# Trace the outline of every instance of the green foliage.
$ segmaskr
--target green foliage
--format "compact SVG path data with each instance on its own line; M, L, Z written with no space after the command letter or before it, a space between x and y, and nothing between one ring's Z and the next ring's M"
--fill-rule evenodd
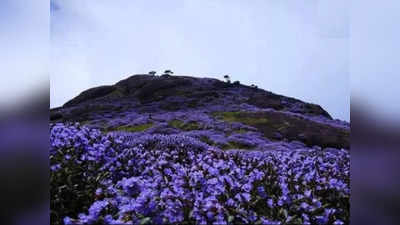
M183 128L184 122L180 120L175 120L177 119L169 121L168 125L175 128L180 129L181 129L182 126Z
M195 121L186 122L179 120L176 119L174 120L169 121L168 125L177 129L184 130L184 131L199 130L201 129L201 127L199 123Z
M146 130L152 127L154 125L151 123L145 123L147 124L143 124L135 126L122 126L112 129L112 131L117 131L134 132L141 132Z
M243 123L248 125L252 125L264 123L268 123L269 122L267 118L263 117L255 117L250 114L239 112L215 112L214 111L213 116L218 118L219 116L223 120L227 122L238 122Z
M299 140L311 147L315 145L320 146L323 148L327 147L340 148L349 148L349 139L350 133L344 129L305 119L300 117L288 116L287 114L279 112L215 112L211 114L216 118L228 122L237 122L254 127L266 137L272 140L276 139L276 133L279 132L283 138L290 140Z
M222 146L223 151L224 150L233 149L253 149L253 147L248 145L244 145L246 144L231 141L226 144Z
M248 131L248 130L241 128L239 129L234 130L234 133L241 134L247 133Z
M150 217L146 217L142 219L141 219L139 224L142 225L151 224L151 218Z
M199 140L203 142L208 144L209 145L214 146L215 144L208 136L204 136L204 135L200 137Z
M107 97L115 98L119 97L123 97L124 95L121 90L117 89L115 89L115 90L108 94Z

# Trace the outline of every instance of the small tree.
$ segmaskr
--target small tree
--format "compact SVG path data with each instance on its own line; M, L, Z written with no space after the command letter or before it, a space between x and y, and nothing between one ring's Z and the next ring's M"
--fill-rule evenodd
M151 71L147 74L154 76L156 75L156 71Z
M225 79L227 83L231 83L230 78L230 76L228 75L224 75L224 79Z
M256 85L252 84L251 87L257 89L259 87Z
M173 71L169 70L165 70L164 73L164 75L172 75L173 73Z
M236 85L240 85L240 81L234 81L233 84Z

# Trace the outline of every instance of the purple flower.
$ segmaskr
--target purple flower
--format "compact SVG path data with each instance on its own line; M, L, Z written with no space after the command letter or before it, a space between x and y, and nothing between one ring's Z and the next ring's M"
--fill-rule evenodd
M124 178L121 182L121 184L125 192L131 195L139 193L141 190L142 182L140 178L138 177L132 177L128 179Z
M70 217L65 217L64 220L63 219L65 225L70 225L74 224L71 219Z
M269 220L264 218L261 218L262 225L279 225L282 224L278 221Z
M246 192L250 192L252 188L252 185L249 183L247 183L242 186L242 190L244 190Z
M60 169L61 169L61 164L56 164L54 165L53 165L49 168L53 171L56 171Z
M93 203L89 209L89 215L94 216L92 217L96 217L99 216L100 212L109 204L107 201L97 201Z
M213 220L214 218L214 213L211 211L207 211L206 216L207 214L207 218L210 220Z
M300 205L300 207L306 210L310 207L309 206L306 202L302 202Z
M214 176L218 176L219 174L219 170L213 167L209 167L208 170L209 174Z
M259 186L258 188L257 186L257 191L260 196L265 199L266 197L267 199L267 193L265 192L265 188L263 186Z
M106 215L104 218L104 222L107 224L114 225L116 225L127 224L122 222L123 221L112 219L114 218L110 215Z
M164 173L170 176L173 174L172 170L169 168L165 168L164 171Z
M218 183L218 182L217 178L213 178L207 181L207 183L211 185L214 185Z
M264 199L259 202L272 209L285 210L293 215L302 215L301 219L304 224L314 223L327 224L331 218L335 225L347 220L342 212L347 208L339 201L333 205L325 200L326 194L334 198L341 196L348 196L350 190L347 182L349 174L349 155L347 151L320 151L303 147L296 149L287 148L284 141L275 143L260 143L261 139L255 130L233 137L237 139L242 139L257 146L254 151L225 151L204 144L196 139L203 135L212 140L220 138L223 145L229 139L224 137L223 130L227 128L225 124L221 124L221 130L213 129L197 131L191 131L175 135L161 135L150 132L124 133L104 135L97 130L65 124L51 125L50 145L51 163L51 177L58 177L59 168L74 167L84 172L78 176L84 179L95 177L99 188L95 190L97 197L107 192L107 199L93 202L88 213L75 215L79 219L64 218L65 223L89 224L99 222L102 215L106 224L136 224L142 222L157 224L185 223L187 217L199 224L225 224L234 222L255 223L260 221L264 224L279 224L279 220L290 222L291 215L281 218L271 214L271 218L262 217L265 211L260 211L256 202L249 201ZM166 116L154 115L154 118L165 117L173 119L188 113L175 114L168 112ZM121 123L129 121L139 121L143 115L135 113ZM323 214L315 217L316 209L321 209L323 203L327 205ZM185 120L197 121L195 113ZM205 117L214 122L206 113L201 113L202 122ZM298 208L292 206L291 201L300 201ZM106 209L113 211L113 216L106 214ZM66 153L74 160L66 161ZM132 216L132 220L126 221L126 215ZM76 190L78 194L86 194Z
M257 219L257 214L254 212L249 212L248 218L250 222L254 223Z
M335 220L333 224L336 225L343 225L344 223L344 222L340 220L336 220L336 222Z
M315 199L312 200L312 201L314 205L316 208L320 208L322 205L322 204L319 200Z
M101 188L97 188L95 192L96 195L99 196L103 193L103 190Z
M324 212L325 215L329 216L335 213L336 209L328 208L326 208Z
M216 217L216 219L213 223L213 224L218 225L227 225L227 220L226 222L225 218L223 214L218 214Z
M325 216L317 216L315 217L316 219L317 224L323 225L328 223L329 219L329 217Z
M269 208L273 208L274 203L272 199L268 199L267 202L267 203L269 207Z
M232 207L236 205L234 200L230 198L229 200L228 198L228 202L227 200L226 205L231 206Z
M302 216L304 224L305 223L309 223L309 216L307 214L303 213Z
M247 202L249 202L251 198L251 195L248 193L242 193L241 195L243 199Z

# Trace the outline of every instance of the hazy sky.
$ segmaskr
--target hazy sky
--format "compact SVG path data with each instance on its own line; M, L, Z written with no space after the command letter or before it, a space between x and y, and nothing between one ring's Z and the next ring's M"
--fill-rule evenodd
M0 0L0 97L0 111L16 104L27 97L34 95L30 92L46 89L49 90L48 79L49 79L48 68L49 36L49 4L42 0L29 1L23 0Z
M349 45L349 27L348 4L343 0L328 1L310 0L254 0L250 1L238 0L173 0L166 1L132 0L53 0L51 7L51 21L50 88L51 107L59 106L86 89L101 85L112 84L135 73L146 73L151 70L162 71L169 68L177 74L190 75L202 77L213 77L221 79L224 74L230 74L233 80L238 80L245 84L256 84L261 88L280 94L319 104L329 112L333 117L348 121L350 114Z

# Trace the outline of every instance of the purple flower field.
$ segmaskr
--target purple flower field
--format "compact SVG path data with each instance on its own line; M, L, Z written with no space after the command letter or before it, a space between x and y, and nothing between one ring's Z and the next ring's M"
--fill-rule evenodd
M76 123L51 123L50 128L50 158L51 224L255 224L349 224L350 172L350 157L349 150L332 148L313 148L297 143L291 143L291 151L279 150L269 150L267 145L250 132L231 135L226 139L258 147L252 151L240 149L226 151L198 137L206 135L214 143L224 138L217 133L202 131L190 131L167 135L148 132L106 132Z
M59 108L51 110L50 121L50 159L51 223L55 225L68 224L295 224L349 224L350 204L350 123L334 119L320 106L279 95L250 86L226 83L216 79L181 76L162 76L134 75L113 85L89 89Z

